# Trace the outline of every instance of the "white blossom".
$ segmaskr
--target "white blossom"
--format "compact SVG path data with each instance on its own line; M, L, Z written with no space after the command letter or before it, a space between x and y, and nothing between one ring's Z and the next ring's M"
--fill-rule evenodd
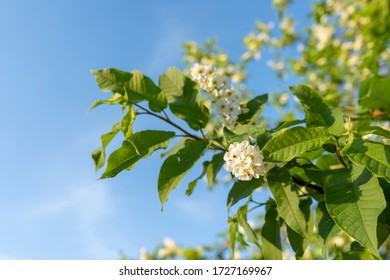
M168 256L177 252L178 248L173 240L167 237L163 239L163 247L159 249L157 253L158 257L163 258L167 257Z
M213 66L207 65L195 64L191 69L191 76L194 81L198 83L201 89L207 92L211 92L215 89L217 88L224 87L226 84L226 79L217 75L216 70Z
M148 254L146 248L142 247L140 250L139 255L139 259L142 260L147 260L148 258Z
M285 17L281 23L280 24L280 29L284 32L291 35L294 34L295 28L295 24L291 17Z
M236 177L240 180L247 181L251 180L253 178L258 178L265 175L267 171L263 158L258 147L250 144L246 139L240 143L236 142L231 144L228 149L224 156L225 166L224 164L224 169L232 173Z
M243 104L241 104L241 95L235 88L228 86L228 82L225 76L219 74L215 68L209 65L195 64L191 69L191 78L199 85L201 89L207 93L213 109L215 113L223 118L220 118L222 125L230 127L235 127L239 114L247 112L247 110Z
M314 37L318 40L318 49L321 50L327 45L331 38L334 32L334 27L331 25L314 25L312 28L313 33Z

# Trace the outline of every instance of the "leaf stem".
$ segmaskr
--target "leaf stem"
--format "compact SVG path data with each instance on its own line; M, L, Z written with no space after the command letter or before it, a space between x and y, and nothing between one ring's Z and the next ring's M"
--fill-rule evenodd
M164 113L165 118L169 120L169 118L166 112L164 111L166 110L162 110L163 115Z
M336 137L335 135L336 145L336 154L341 164L347 169L348 169L348 166L344 160L341 154L341 147L339 143L339 137Z
M248 208L248 212L250 212L258 208L266 205L266 203L258 203L257 205L249 209Z

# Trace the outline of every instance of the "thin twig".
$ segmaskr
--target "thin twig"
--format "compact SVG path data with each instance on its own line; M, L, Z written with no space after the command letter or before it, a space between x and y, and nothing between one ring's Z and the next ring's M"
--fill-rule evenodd
M184 133L189 137L199 141L203 141L203 139L197 136L192 134L184 129L178 125L174 123L169 119L154 113L148 110L142 106L134 103L133 105L143 110L148 114L156 117L168 123L178 129Z
M133 103L133 105L145 111L140 113L144 114L148 114L158 118L176 128L185 134L185 136L193 139L198 141L202 141L211 142L213 146L213 148L219 150L226 151L226 148L221 144L218 142L214 140L210 140L203 138L200 137L189 132L183 128L173 122L166 116L167 117L162 116L150 111L139 104ZM216 145L215 142L219 144L220 145Z
M169 118L166 112L164 111L166 110L162 110L162 112L167 120L169 120Z
M250 212L258 208L266 205L266 203L259 203L259 204L249 209L248 208L248 212Z
M200 129L200 131L204 139L207 139L202 129Z

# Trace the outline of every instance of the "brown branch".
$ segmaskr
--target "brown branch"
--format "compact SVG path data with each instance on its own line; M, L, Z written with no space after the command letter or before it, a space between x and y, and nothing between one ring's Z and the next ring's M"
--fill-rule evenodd
M306 182L303 180L295 176L292 176L293 182L301 186L303 186L310 189L314 190L318 193L320 194L324 194L324 192L323 188L317 185L310 183Z
M211 141L213 148L219 150L226 151L226 148L219 143L218 141L206 139L207 138L202 138L189 132L175 123L171 121L168 117L164 111L165 117L157 114L149 110L138 104L134 103L131 103L135 106L143 110L145 112L142 112L142 113L151 115L160 119L174 127L183 132L185 136L193 139L199 141ZM220 145L216 145L214 142L218 143Z

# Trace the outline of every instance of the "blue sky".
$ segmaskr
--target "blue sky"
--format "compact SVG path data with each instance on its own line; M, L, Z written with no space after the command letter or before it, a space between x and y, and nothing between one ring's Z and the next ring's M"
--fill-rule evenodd
M201 183L190 198L184 195L187 182L195 177L196 173L191 174L172 194L162 213L157 194L157 176L162 163L158 154L140 163L130 172L121 173L116 179L100 180L89 154L100 145L100 135L110 130L112 125L122 117L119 107L100 107L87 114L87 110L95 99L103 99L108 95L99 91L90 70L113 67L125 70L138 70L155 79L171 65L182 68L180 44L189 40L202 41L217 36L220 45L234 58L244 49L240 39L253 28L255 19L267 21L275 20L276 12L271 7L271 1L181 1L177 0L163 1L152 0L134 1L117 0L107 1L97 0L37 1L0 1L0 32L2 39L0 47L0 132L1 161L0 184L0 259L118 259L120 250L130 257L136 257L141 246L151 249L167 235L184 246L213 243L217 235L227 227L226 199L229 188L220 186L210 193ZM260 61L250 81L250 87L260 94L278 85L272 72L265 67L266 58ZM136 122L135 130L158 126L158 122L145 118ZM300 5L293 8L298 11L307 10L306 1L300 1ZM114 142L110 150L120 143Z

